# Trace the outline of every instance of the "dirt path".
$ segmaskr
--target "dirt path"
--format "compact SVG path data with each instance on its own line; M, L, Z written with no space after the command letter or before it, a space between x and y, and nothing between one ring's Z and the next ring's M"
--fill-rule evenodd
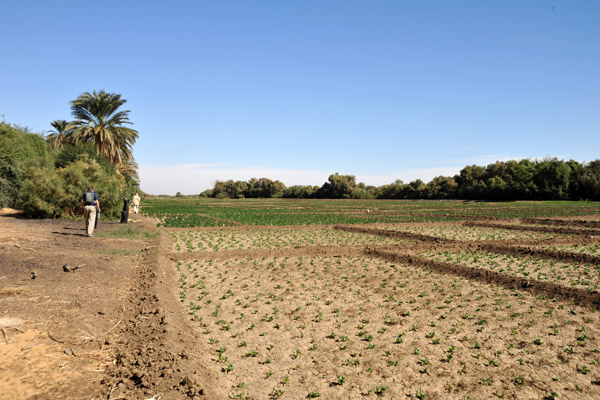
M193 335L178 300L174 297L177 292L177 283L167 252L172 246L170 237L166 234L161 234L147 246L143 264L136 273L136 284L126 302L126 321L121 330L121 337L114 347L114 361L107 369L104 381L103 398L152 398L187 399L212 398L211 391L203 382L211 382L211 376L200 366L194 363L193 354L206 351Z
M156 281L160 267L160 256L152 243L136 239L101 237L107 233L125 227L115 222L101 222L93 238L85 237L83 221L47 220L28 220L2 212L0 216L0 398L5 399L92 399L141 398L173 392L182 394L171 398L189 398L205 392L180 370L179 361L186 358L184 353L176 354L170 349L179 349L182 341L177 332L186 330L177 325L179 320L158 309L156 294L168 279ZM135 225L146 231L157 231L153 223L144 220ZM159 378L152 373L157 371L165 375ZM66 273L65 268L79 267ZM169 329L163 328L171 320ZM162 302L170 304L166 297Z

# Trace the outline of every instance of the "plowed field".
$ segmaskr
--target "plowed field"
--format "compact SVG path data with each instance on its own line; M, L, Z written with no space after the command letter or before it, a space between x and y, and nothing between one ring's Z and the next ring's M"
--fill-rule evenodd
M157 238L135 245L137 266L126 274L129 280L120 293L125 305L112 301L111 316L100 332L110 331L109 343L99 346L103 356L86 375L72 376L80 380L93 375L98 398L121 398L296 399L307 398L346 399L372 398L407 399L559 398L600 399L600 271L598 221L600 206L594 203L488 203L425 201L321 201L251 200L227 201L176 199L146 201L142 212L160 224ZM23 298L11 274L0 273L1 305ZM7 340L36 341L12 329ZM32 254L11 250L12 261ZM41 242L29 241L25 246L41 252ZM13 313L6 307L5 317L24 317L24 312ZM62 285L65 296L83 296ZM108 239L98 239L103 247L118 245ZM12 322L5 329L34 326ZM10 377L14 383L20 372L13 368ZM106 295L114 292L105 284Z

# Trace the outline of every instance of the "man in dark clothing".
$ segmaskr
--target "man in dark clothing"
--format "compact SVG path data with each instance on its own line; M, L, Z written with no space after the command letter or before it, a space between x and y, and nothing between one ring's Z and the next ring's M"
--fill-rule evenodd
M95 224L96 220L96 210L100 211L100 207L97 194L94 190L93 186L89 186L87 191L83 193L81 200L82 209L84 216L86 220L86 232L88 237L92 237Z

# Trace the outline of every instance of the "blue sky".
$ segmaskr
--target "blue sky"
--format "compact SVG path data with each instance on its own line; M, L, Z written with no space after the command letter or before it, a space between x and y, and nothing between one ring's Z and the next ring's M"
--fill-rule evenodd
M322 185L333 172L356 175L358 181L376 185L419 178L427 181L437 175L452 175L468 164L486 165L497 160L553 156L580 161L600 159L600 2L596 1L181 1L20 1L4 2L0 30L0 112L7 122L25 125L37 132L51 130L50 121L70 118L69 102L84 92L102 89L122 94L140 136L133 151L140 168L141 188L150 193L197 193L212 186L215 180L269 177L291 184Z

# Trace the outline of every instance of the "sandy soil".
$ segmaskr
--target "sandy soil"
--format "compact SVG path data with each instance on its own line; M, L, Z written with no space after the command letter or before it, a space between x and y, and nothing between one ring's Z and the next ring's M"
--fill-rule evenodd
M537 232L512 220L507 235L480 241L476 235L436 237L435 230L396 230L381 226L252 228L250 233L239 227L180 230L155 229L155 221L142 218L141 227L158 235L150 241L101 237L101 233L121 229L118 223L102 222L95 238L86 238L82 221L27 220L7 212L0 213L0 397L10 399L192 399L409 398L545 398L600 399L600 293L560 282L546 282L501 271L427 258L426 254L486 251L499 254L528 255L564 263L586 262L599 267L593 255L570 252L568 246L598 246L598 238L571 232L590 225L577 219L550 220ZM440 224L444 229L465 228L471 232L492 229L492 225L463 227L458 224ZM84 266L68 273L63 266ZM186 245L178 250L174 237Z
M140 335L127 329L139 314L139 292L146 286L147 276L140 276L140 272L156 255L149 255L148 244L141 240L101 238L102 232L118 229L120 224L112 222L100 222L93 238L86 238L83 221L43 220L29 220L20 218L9 210L4 210L0 215L0 399L61 399L140 398L147 393L149 397L161 393L175 393L171 398L189 398L187 394L203 392L202 387L194 388L177 371L157 379L145 389L130 383L134 374L152 376L152 367L142 366L142 373L129 366L123 366L124 343L134 341L149 348L161 345L172 338L162 337L160 343L149 343L147 331ZM177 367L177 358L168 351L163 354L154 354L155 359L170 359L165 363ZM66 273L63 267L82 267ZM155 313L156 318L166 318L165 313ZM152 231L153 223L143 227ZM150 302L142 301L145 307Z

